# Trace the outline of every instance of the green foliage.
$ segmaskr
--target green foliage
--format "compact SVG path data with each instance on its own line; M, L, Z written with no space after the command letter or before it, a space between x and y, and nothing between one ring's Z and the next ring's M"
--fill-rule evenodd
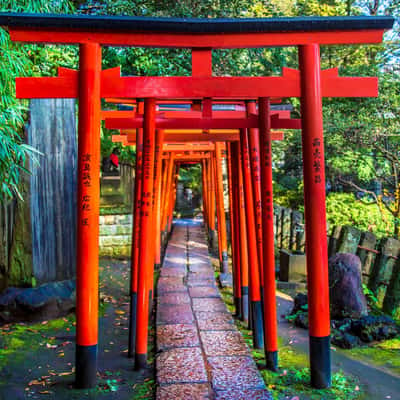
M180 168L179 173L179 181L183 182L184 186L190 188L194 194L199 194L201 189L202 175L202 169L200 164L196 164L186 168Z
M101 156L106 157L110 156L114 148L118 148L120 150L119 161L135 165L136 161L136 149L132 146L124 146L120 143L116 143L112 142L112 135L118 133L114 130L111 130L103 128L101 130Z
M367 301L368 301L369 305L377 306L378 302L378 298L375 295L373 291L369 289L367 285L363 283L362 286L363 292L366 297Z
M354 195L350 193L330 193L327 197L326 201L327 219L330 226L338 226L351 225L363 231L372 231L377 237L390 236L393 231L394 221L392 215L386 211L381 209L373 202L365 202L356 199Z

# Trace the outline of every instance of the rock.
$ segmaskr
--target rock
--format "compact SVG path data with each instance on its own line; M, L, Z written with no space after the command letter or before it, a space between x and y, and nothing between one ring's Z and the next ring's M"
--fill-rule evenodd
M329 259L329 275L330 297L330 310L332 319L353 318L359 318L368 314L367 302L362 289L361 272L361 263L358 256L348 253L338 253Z
M294 321L294 324L299 327L304 329L308 329L309 323L308 317L308 313L306 312L299 312L296 317Z
M295 296L294 301L293 308L291 313L292 315L297 313L299 311L303 311L307 310L308 306L308 301L307 294L301 293L299 293Z
M218 278L220 285L223 288L229 288L233 287L233 278L232 274L228 273L220 273L219 277Z
M365 316L357 320L352 321L351 328L351 332L355 335L359 337L362 341L368 343L374 341L379 341L393 338L400 334L400 327L392 318L382 315L384 316Z
M359 338L346 332L345 333L339 332L335 332L335 333L332 337L332 344L333 344L339 347L347 349L351 349L355 347L360 346L361 342Z
M35 288L19 289L21 288L9 288L0 295L0 321L7 322L22 321L37 321L59 317L67 314L75 308L75 280L66 280L63 281L47 283Z

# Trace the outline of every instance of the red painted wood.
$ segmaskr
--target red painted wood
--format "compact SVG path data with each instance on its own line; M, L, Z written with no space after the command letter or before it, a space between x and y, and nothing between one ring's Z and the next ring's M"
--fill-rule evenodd
M139 247L139 259L137 309L137 324L136 347L136 362L141 369L145 366L141 365L147 360L148 329L149 307L149 293L152 288L150 287L154 266L154 255L152 251L151 241L153 241L153 210L154 174L155 142L155 99L146 99L144 105L145 119L145 123L143 131L143 154L141 208L141 231Z
M121 77L118 68L102 71L101 97L135 97L146 98L150 97L175 99L180 98L201 98L208 97L217 98L253 99L264 96L273 97L300 97L300 76L297 70L283 69L283 75L275 77ZM76 98L78 94L78 80L73 76L68 75L54 78L45 77L39 78L16 78L16 98ZM374 97L378 95L378 82L376 77L337 77L336 71L326 70L322 73L322 97Z
M260 277L260 283L263 287L263 254L262 241L263 243L262 224L261 199L260 167L260 159L259 136L259 129L250 129L248 133L249 143L249 154L251 170L252 187L253 191L254 213L256 233L257 245L258 262ZM248 102L246 105L248 115L256 112L256 102Z
M75 44L93 42L105 45L182 48L209 48L210 44L214 48L250 48L276 46L291 46L315 43L324 44L346 44L369 43L381 43L384 30L350 31L332 31L326 32L322 31L308 32L251 33L201 34L158 33L112 32L106 31L100 32L65 30L25 28L9 28L11 40L23 42Z
M171 143L192 142L217 142L226 141L224 142L239 141L239 133L221 133L214 133L206 134L200 133L196 134L190 133L186 133L183 130L182 133L165 133L165 142ZM120 135L113 135L112 140L116 142L120 142L124 143L128 145L134 145L135 143L136 137L130 133L126 133L126 131L122 130ZM272 140L283 140L284 136L283 132L276 131L272 133Z
M212 52L210 48L199 48L197 49L192 49L192 76L212 76Z
M245 206L246 223L247 231L248 258L249 272L250 276L249 283L250 281L249 293L251 301L261 301L260 284L260 279L257 248L256 227L254 208L254 202L252 185L248 135L247 131L242 129L240 136L240 142L242 154L242 164Z
M77 317L76 336L76 344L83 346L89 346L96 345L98 341L98 253L100 189L99 185L100 165L100 84L101 62L101 47L96 44L86 44L80 46L80 73L79 78L80 84L79 101L78 154L78 189L77 202L78 206L77 241L77 302L76 313Z
M315 44L299 47L299 62L302 74L302 89L301 108L303 124L302 140L303 158L305 218L308 293L309 329L310 335L316 337L326 337L330 335L330 318L327 245L326 226L325 183L324 145L323 134L322 100L321 85L320 62L319 46Z
M264 325L265 341L264 343L266 352L274 352L278 350L278 339L276 301L275 266L274 222L273 203L272 159L270 120L268 117L269 107L269 99L265 98L259 98L260 120L260 134L259 138L260 144L261 187L262 213L263 245L264 292Z

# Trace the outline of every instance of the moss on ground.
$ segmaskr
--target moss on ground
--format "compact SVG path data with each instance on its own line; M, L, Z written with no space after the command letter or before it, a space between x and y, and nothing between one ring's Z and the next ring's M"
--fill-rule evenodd
M0 347L0 370L6 366L10 359L18 357L23 358L25 352L33 352L38 351L40 347L52 346L55 342L55 335L61 330L65 330L69 331L73 334L75 322L75 316L71 315L66 317L48 321L32 324L17 323L4 325L0 329L1 346Z
M267 387L274 399L297 398L319 400L340 400L345 399L350 400L363 399L363 393L358 382L355 378L346 375L342 372L337 372L332 375L332 387L328 389L318 390L311 387L310 382L310 371L308 365L308 358L306 354L298 351L286 341L282 338L278 338L279 348L279 372L273 372L265 369L264 353L263 350L257 350L253 349L252 333L243 322L236 320L236 324L243 336L250 349L252 349L252 355L255 360ZM234 310L232 288L223 288L221 293L229 311L233 314Z
M369 346L349 350L345 351L351 356L365 362L374 364L378 366L386 368L395 374L400 375L400 337L373 344Z

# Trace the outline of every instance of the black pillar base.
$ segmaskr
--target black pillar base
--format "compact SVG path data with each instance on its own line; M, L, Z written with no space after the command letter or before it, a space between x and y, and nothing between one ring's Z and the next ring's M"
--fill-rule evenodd
M252 318L253 328L253 347L257 349L264 349L264 342L263 321L262 306L261 301L251 301Z
M137 293L135 293L131 292L130 301L129 329L128 350L128 356L129 358L133 358L135 352L136 332L136 313L137 297Z
M278 370L278 352L276 351L265 351L266 364L266 368L272 371L277 372Z
M311 380L311 385L315 388L320 389L327 388L331 386L331 371L330 348L330 336L322 337L316 337L310 336L309 340L310 346L310 358Z
M135 370L142 370L147 368L148 367L147 362L147 354L135 354Z
M76 344L76 365L75 380L75 384L78 389L83 389L92 388L96 387L97 381L97 345L85 346Z
M242 298L241 296L242 304L242 321L246 323L248 322L249 318L249 304L248 287L242 287L241 290L242 294L241 292Z
M159 271L161 268L161 263L155 263L154 265L154 269L155 271Z
M242 320L242 302L241 298L236 297L234 298L235 312L235 317L241 320Z

